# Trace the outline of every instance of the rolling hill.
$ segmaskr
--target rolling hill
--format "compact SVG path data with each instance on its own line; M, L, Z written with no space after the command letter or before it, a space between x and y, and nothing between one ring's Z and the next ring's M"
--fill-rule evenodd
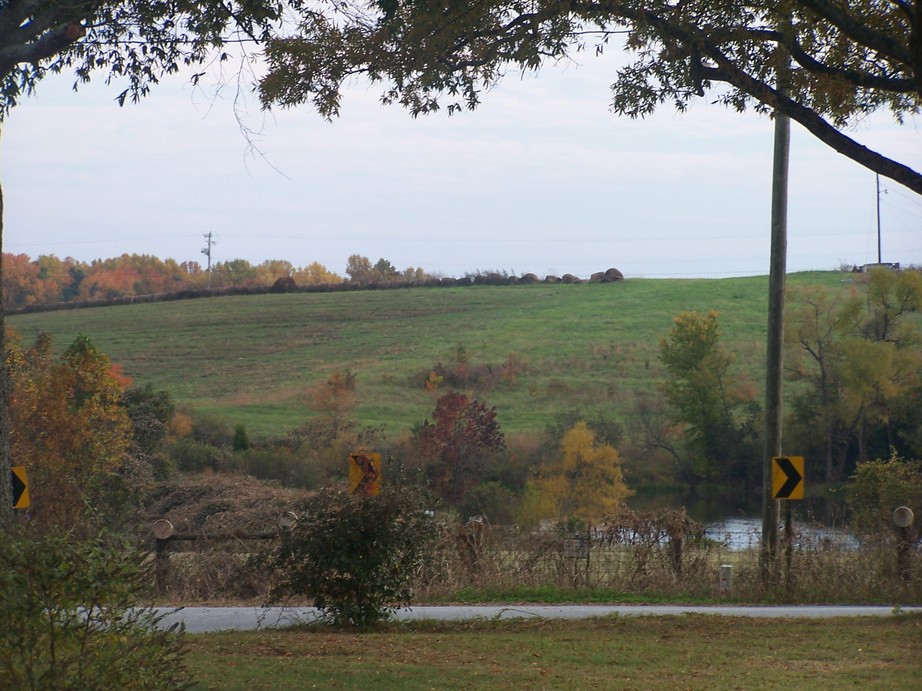
M718 310L724 345L737 355L737 365L761 387L764 376L764 345L767 322L767 276L725 279L636 279L610 284L477 286L231 296L17 315L6 319L27 344L41 331L50 331L58 348L63 349L80 333L87 336L137 383L168 390L180 406L223 417L232 424L242 423L253 437L281 436L311 415L305 401L307 391L338 369L354 372L358 397L357 416L362 424L383 426L392 434L409 428L429 415L440 390L428 391L424 381L439 362L450 367L462 363L482 381L469 387L475 396L495 407L501 424L510 433L543 428L557 413L577 408L589 413L598 411L629 424L635 393L652 389L662 372L657 359L659 339L667 335L675 315L686 310ZM834 289L850 290L850 273L812 272L789 275L789 285L822 284Z

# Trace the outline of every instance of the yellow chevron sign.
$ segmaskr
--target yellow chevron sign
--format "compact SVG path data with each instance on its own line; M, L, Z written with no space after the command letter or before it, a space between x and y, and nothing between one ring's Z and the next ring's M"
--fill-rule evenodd
M24 466L12 466L11 471L12 501L14 509L27 509L30 505L30 500L26 470Z
M772 457L772 498L779 499L800 500L804 498L804 458L799 456L789 457Z

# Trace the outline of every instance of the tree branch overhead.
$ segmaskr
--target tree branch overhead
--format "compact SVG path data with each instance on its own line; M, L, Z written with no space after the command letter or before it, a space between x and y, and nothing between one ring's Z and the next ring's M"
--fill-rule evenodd
M861 0L774 0L755 6L735 0L534 0L527 3L491 0L473 4L378 1L337 4L342 10L308 18L297 32L266 44L268 71L258 86L264 105L289 107L310 101L326 118L338 114L340 91L347 75L364 74L373 82L388 83L381 100L405 106L414 116L447 107L449 113L477 107L483 94L510 70L536 70L546 63L569 58L586 48L590 36L599 36L599 51L613 31L626 31L625 45L634 60L614 75L612 108L616 113L642 118L668 101L682 111L693 98L707 96L735 109L784 112L829 146L863 166L922 194L922 176L910 167L867 149L846 133L852 124L874 110L889 109L898 121L922 108L922 34L919 30L921 0L898 3L868 3ZM788 99L779 99L774 89L779 52L787 49L795 63ZM776 31L778 16L792 15L789 35Z

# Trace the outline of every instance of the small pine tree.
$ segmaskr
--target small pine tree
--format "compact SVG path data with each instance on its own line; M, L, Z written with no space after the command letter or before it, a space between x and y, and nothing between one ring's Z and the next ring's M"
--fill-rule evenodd
M232 445L234 452L240 452L248 450L250 447L250 442L245 428L243 424L237 424L235 427Z

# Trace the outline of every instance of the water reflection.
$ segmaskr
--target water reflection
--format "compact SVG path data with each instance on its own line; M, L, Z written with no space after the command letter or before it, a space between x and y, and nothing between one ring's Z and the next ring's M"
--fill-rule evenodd
M637 511L655 511L661 509L672 509L685 508L691 518L700 523L707 523L729 517L757 517L761 515L761 496L739 492L722 492L714 491L698 494L689 494L684 492L650 491L640 488L637 494L630 498L627 503L630 508ZM791 502L791 507L796 520L827 525L843 525L846 515L846 505L842 496L830 493L824 496L817 496Z
M711 522L705 524L705 537L721 543L731 551L759 549L761 538L761 518L749 517L733 517ZM854 535L844 529L816 524L800 524L794 521L792 546L798 550L853 550L858 548L858 542ZM779 528L779 536L783 536L783 528Z

